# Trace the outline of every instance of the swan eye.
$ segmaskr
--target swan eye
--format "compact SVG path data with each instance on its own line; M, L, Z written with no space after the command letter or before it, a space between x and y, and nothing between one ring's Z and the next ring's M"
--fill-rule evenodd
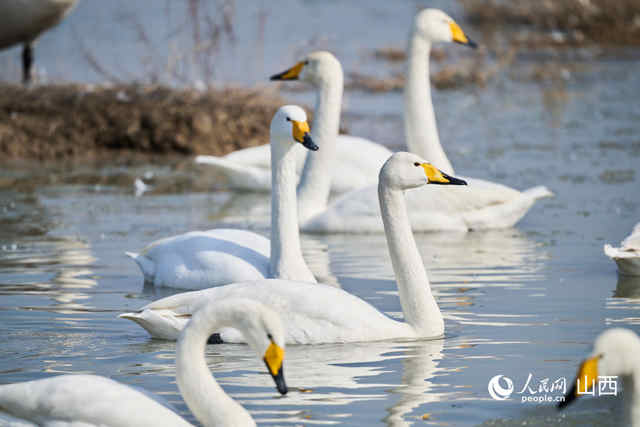
M267 336L270 341L273 341L273 337L271 333L268 333Z
M286 117L286 121L291 121L290 117Z
M309 60L305 60L304 63L305 66L309 64Z
M415 162L414 165L414 166L419 167L420 165L420 163L419 162Z

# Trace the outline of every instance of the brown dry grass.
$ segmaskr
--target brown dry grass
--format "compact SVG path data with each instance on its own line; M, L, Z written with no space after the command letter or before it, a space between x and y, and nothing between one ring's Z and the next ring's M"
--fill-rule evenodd
M582 44L590 42L624 44L640 44L640 0L509 0L461 0L468 20L474 24L499 29L505 26L526 26L543 31L558 31L563 33L564 42L568 44ZM549 41L556 44L559 40L555 38Z
M6 159L70 159L95 158L110 153L114 154L123 152L153 154L179 154L183 155L206 154L221 155L243 147L267 143L269 124L276 109L284 103L281 98L271 92L245 89L226 89L201 92L193 90L178 90L160 86L141 87L132 85L95 88L79 85L38 86L30 89L18 85L1 85L0 90L0 155Z

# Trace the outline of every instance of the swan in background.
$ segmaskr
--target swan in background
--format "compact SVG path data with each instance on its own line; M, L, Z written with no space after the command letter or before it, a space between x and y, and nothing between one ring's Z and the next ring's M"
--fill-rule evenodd
M316 281L302 257L297 217L295 179L295 158L297 150L303 149L297 143L312 151L319 149L310 138L306 114L302 108L292 105L280 107L272 120L270 129L273 188L271 200L271 240L251 231L232 229L216 229L205 231L196 231L156 241L147 246L141 253L126 253L138 263L146 282L160 287L164 286L182 289L202 289L241 281L262 279L268 277L311 282Z
M29 83L32 77L33 45L41 33L58 24L61 20L72 8L78 0L3 0L0 4L0 16L2 16L2 25L0 25L0 49L8 48L19 43L23 44L22 60L23 70L23 83Z
M316 212L325 209L330 191L341 193L376 183L378 172L391 153L388 148L363 138L338 134L343 92L343 71L340 63L334 55L326 51L315 51L287 70L272 76L270 80L298 80L311 84L316 90L316 100L312 130L312 139L323 149L316 155L304 157L304 152L298 160L298 172L300 176L299 197L300 206L306 206L307 211L314 205ZM269 148L263 145L234 151L222 157L197 155L196 162L210 165L227 177L230 187L237 190L252 191L270 191L269 156ZM340 179L332 180L333 175ZM306 219L303 214L301 222Z
M583 394L596 385L602 376L616 376L621 378L624 391L623 401L624 405L624 425L640 427L640 357L640 338L631 330L619 328L612 328L601 333L595 341L592 353L581 365L576 378L573 382L563 401L558 404L558 409L563 409L579 396L578 391Z
M126 313L119 316L137 322L155 338L176 339L189 317L204 304L225 304L226 299L237 297L256 299L276 309L282 315L287 327L285 342L289 343L310 344L371 341L400 338L437 338L442 336L444 331L443 317L432 293L428 277L409 224L403 191L427 184L464 185L463 181L443 173L414 154L400 152L391 156L379 173L379 198L388 246L396 279L405 322L396 321L386 316L365 301L345 291L330 286L283 280L263 280L239 283L198 291L179 294L158 300L133 313ZM221 342L241 342L243 338L231 329L219 330Z
M604 244L604 253L610 258L614 260L617 264L619 273L623 275L636 276L640 276L640 223L637 223L633 229L632 233L622 241L619 248L616 248L609 244Z
M465 178L470 188L445 189L435 186L429 186L408 194L407 199L413 231L437 231L441 230L462 231L511 227L523 217L537 199L553 195L546 187L540 186L521 192L503 185L479 179ZM440 143L431 98L429 79L429 56L432 42L454 42L471 46L476 46L450 17L439 9L424 9L416 15L409 40L407 79L404 95L405 111L404 119L407 145L409 150L428 160L446 173L453 174L453 169ZM304 231L319 233L371 233L383 231L383 225L377 212L369 207L374 205L377 196L375 186L370 186L344 194L336 200L324 211L304 222L301 227Z
M194 315L181 334L176 349L176 378L179 389L187 405L198 420L205 426L255 426L255 422L247 411L224 392L211 375L204 356L204 350L209 336L220 328L232 327L240 333L252 349L261 355L281 394L288 393L283 373L284 345L284 329L277 313L256 301L231 299L220 305L207 305ZM50 378L0 386L0 412L5 412L12 416L38 425L55 426L157 426L161 425L182 426L192 425L171 410L139 391L105 377L90 375L61 375Z

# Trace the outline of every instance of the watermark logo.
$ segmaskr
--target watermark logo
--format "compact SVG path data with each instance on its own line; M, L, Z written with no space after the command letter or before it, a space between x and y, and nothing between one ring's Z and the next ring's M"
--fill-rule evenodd
M495 400L505 400L509 398L514 390L514 386L513 382L510 378L503 375L497 375L490 379L488 386L488 391L491 397ZM507 387L503 387L500 382L502 379L506 386Z

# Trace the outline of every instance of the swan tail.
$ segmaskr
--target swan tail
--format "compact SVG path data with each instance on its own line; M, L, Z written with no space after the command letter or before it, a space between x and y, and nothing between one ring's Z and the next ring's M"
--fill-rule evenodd
M155 274L155 263L150 259L143 255L133 252L125 252L126 255L134 260L139 267L143 274L146 281L152 281Z
M221 157L200 155L195 158L196 164L204 164L212 167L214 171L224 176L227 181L227 184L231 189L257 192L270 191L271 187L270 178L270 170L259 167L241 164Z
M534 200L550 197L555 197L555 194L545 186L537 186L526 190L523 193L523 195L530 198Z
M168 311L160 311L145 309L139 312L134 312L122 313L117 317L132 321L140 326L148 332L152 338L171 340L177 340L181 331L189 320L191 316L176 316L172 313Z

